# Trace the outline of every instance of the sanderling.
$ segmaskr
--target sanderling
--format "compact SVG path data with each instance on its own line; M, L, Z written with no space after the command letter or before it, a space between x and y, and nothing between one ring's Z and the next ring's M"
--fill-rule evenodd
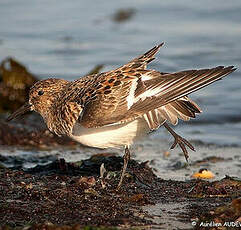
M179 118L186 121L191 118L195 118L195 114L201 112L199 106L187 96L187 95L208 85L216 81L236 70L232 65L227 67L221 66L208 69L188 70L172 73L167 73L146 69L148 63L150 63L159 49L164 44L162 43L139 57L134 59L128 63L114 70L102 73L82 77L72 82L61 79L50 79L42 80L34 84L30 90L28 102L9 117L8 120L18 117L28 111L33 110L41 114L50 131L60 136L65 134L78 142L88 146L100 148L107 148L112 147L117 148L124 147L124 163L118 187L119 189L122 183L130 156L129 146L136 140L157 129L162 125L172 134L175 140L171 148L173 148L178 144L181 148L187 160L188 154L186 146L193 150L194 148L190 143L172 130L168 123L176 125Z

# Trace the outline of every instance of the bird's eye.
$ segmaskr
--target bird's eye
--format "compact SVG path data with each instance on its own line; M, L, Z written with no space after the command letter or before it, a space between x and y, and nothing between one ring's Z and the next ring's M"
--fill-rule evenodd
M39 92L38 90L38 95L40 96L44 94L44 91L40 90Z

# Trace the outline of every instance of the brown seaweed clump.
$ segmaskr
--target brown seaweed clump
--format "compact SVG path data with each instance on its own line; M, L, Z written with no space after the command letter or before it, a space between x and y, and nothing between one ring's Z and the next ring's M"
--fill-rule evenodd
M27 68L12 58L10 57L11 58L7 58L1 62L0 67L0 113L8 111L14 111L18 108L26 101L29 89L38 79L27 70Z
M118 192L116 189L120 175L120 171L123 165L123 159L108 153L91 156L91 158L74 163L69 163L62 159L56 160L48 164L38 165L33 168L19 170L16 168L8 169L4 167L0 168L0 229L97 229L104 226L108 229L136 229L170 229L174 229L173 219L186 225L184 229L203 229L202 225L207 223L222 224L226 223L239 222L241 217L241 203L240 198L241 184L239 179L227 176L221 180L212 182L200 180L177 181L171 180L164 180L156 176L146 162L139 163L131 159L123 185ZM142 209L148 206L156 205L160 209L156 215ZM4 156L0 157L0 163L4 161ZM105 170L100 173L100 169L102 165ZM158 218L160 222L154 222Z

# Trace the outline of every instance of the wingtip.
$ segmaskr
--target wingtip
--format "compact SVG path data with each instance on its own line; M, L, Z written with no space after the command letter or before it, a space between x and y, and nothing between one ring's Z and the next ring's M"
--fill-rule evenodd
M138 58L144 58L142 57L147 58L151 58L153 60L156 53L159 51L160 47L162 47L164 44L164 42L160 43L160 44L153 47L153 48L149 50L141 56ZM149 62L151 61L150 59Z
M233 66L226 66L228 67L224 67L223 70L227 71L227 74L229 74L235 71L237 68Z
M220 70L219 71L221 70L224 71L228 71L226 72L229 73L234 72L237 68L233 66L218 66L212 69Z
M159 48L162 47L165 43L163 42L161 43L155 47Z
M232 70L232 72L238 69L236 68L238 67L233 66L229 66L226 68L230 68L228 69Z

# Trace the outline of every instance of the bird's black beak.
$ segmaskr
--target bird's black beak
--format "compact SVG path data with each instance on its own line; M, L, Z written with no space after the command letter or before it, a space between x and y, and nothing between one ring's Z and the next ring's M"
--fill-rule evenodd
M27 112L32 110L31 107L32 106L28 103L25 103L25 104L12 114L5 120L7 121L11 121L11 120L16 118L26 113Z

